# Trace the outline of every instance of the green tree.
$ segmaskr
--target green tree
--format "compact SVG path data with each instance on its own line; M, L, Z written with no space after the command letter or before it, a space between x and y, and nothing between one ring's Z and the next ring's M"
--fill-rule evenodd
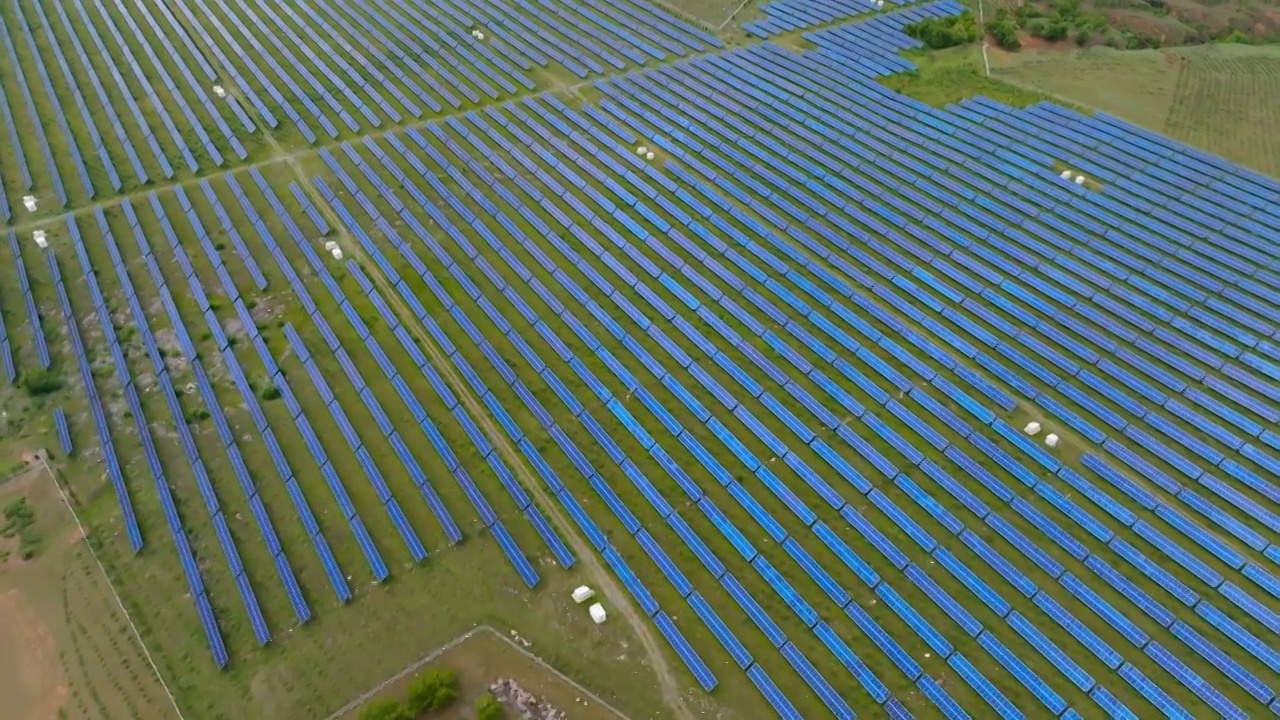
M406 706L414 717L447 707L456 700L458 685L456 676L451 670L443 669L429 671L415 680L410 686L406 700Z
M966 10L958 16L948 17L930 18L907 26L904 30L908 35L919 40L929 49L943 49L976 41L980 36L972 13Z
M1066 23L1054 21L1052 22L1047 22L1037 28L1033 34L1047 41L1059 41L1066 38L1069 32L1069 27Z
M988 23L986 29L1000 48L1007 50L1014 51L1021 48L1021 43L1018 37L1018 26L1007 18Z
M492 694L486 693L477 700L475 711L477 720L497 720L505 716L505 706L496 698Z

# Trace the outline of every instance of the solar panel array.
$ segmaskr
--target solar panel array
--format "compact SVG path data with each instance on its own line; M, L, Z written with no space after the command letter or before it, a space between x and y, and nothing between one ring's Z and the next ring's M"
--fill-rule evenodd
M4 173L0 174L0 220L21 219L20 197L32 193L50 210L90 204L97 199L256 160L268 131L288 131L309 145L510 98L535 90L541 73L563 71L580 80L720 47L720 41L705 32L633 0L608 0L589 10L561 0L516 5L497 0L476 3L391 1L353 6L319 0L301 6L256 0L189 0L161 5L78 0L71 3L20 3L0 26L14 83L0 90L0 122L8 131Z
M742 29L752 36L766 38L782 34L805 30L815 26L845 22L861 15L884 11L884 6L877 7L874 0L780 0L761 4L758 8L765 18L744 23ZM896 5L909 5L899 0L890 0L890 10Z
M215 77L197 42L211 49L242 91L199 107L251 126L288 127L315 143L317 176L283 184L259 167L121 201L116 221L99 208L64 221L146 465L125 475L55 256L45 252L131 550L144 546L132 505L148 473L216 664L230 663L222 615L247 616L256 644L273 640L259 597L287 597L292 627L320 613L294 564L315 562L341 605L356 597L337 552L353 542L375 583L391 577L390 553L429 563L429 536L455 545L469 526L493 537L522 586L539 586L543 553L564 569L579 562L562 533L579 532L702 690L749 682L780 718L849 717L874 703L888 717L1200 717L1246 718L1280 710L1275 690L1280 506L1280 275L1274 272L1280 184L1112 118L1038 104L1020 110L977 97L939 110L888 90L876 78L908 70L906 24L962 10L945 0L805 33L816 49L798 53L767 42L708 54L715 38L638 5L385 3L366 7L196 1L115 14L107 34L171 24L164 47L190 88ZM781 0L748 30L763 37L845 19L864 10L844 4ZM175 504L168 472L191 476L226 569L197 565L189 533L197 503ZM664 64L593 82L594 102L555 92L520 98L549 60L584 78L661 60ZM164 397L184 460L165 459L139 399L138 372ZM187 104L147 96L200 130L201 159L247 139ZM51 365L17 237L9 233L38 363ZM147 353L146 364L125 359L110 310L122 297ZM273 327L260 322L254 304L284 294L293 313ZM214 387L233 387L249 422L235 431ZM205 410L219 442L197 443L187 422L195 405ZM209 595L205 571L233 579L240 605ZM267 550L277 578L249 574L240 555ZM190 389L176 389L162 333L193 377ZM443 111L445 118L351 141L347 136ZM255 534L232 533L223 508L247 506ZM100 289L92 255L109 256L118 293ZM1063 437L1053 449L1020 429L1031 417ZM297 521L307 545L281 539L275 524ZM264 409L258 376L278 395L283 412ZM60 408L54 423L66 454L72 432ZM344 522L323 532L315 516L333 512ZM317 237L338 242L347 259L332 258ZM266 463L251 463L249 445L265 447ZM1083 185L1061 176L1063 167L1089 176ZM444 28L482 28L489 40ZM133 235L127 262L116 236Z

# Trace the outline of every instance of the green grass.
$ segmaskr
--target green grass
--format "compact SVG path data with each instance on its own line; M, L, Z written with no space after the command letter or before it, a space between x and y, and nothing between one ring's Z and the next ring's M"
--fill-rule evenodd
M1046 94L1024 89L986 76L980 49L975 46L960 46L944 50L910 52L905 55L917 66L915 71L882 77L881 81L886 87L935 107L941 107L971 97L980 95L1016 107L1022 107L1049 99Z

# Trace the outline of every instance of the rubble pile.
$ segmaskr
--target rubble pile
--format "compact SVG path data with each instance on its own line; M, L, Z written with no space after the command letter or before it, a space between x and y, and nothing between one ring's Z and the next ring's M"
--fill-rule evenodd
M499 678L490 685L489 689L493 696L513 711L519 713L518 717L524 720L567 720L567 715L563 712L546 703L533 694L523 689L515 680L508 678Z

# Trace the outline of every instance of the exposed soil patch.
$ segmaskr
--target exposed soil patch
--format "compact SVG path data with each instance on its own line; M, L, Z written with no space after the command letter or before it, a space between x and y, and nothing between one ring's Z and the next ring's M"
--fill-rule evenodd
M5 715L12 712L13 716L31 720L56 720L60 709L67 703L69 693L62 667L59 661L55 642L49 630L33 611L17 590L0 591L0 698L4 698Z

